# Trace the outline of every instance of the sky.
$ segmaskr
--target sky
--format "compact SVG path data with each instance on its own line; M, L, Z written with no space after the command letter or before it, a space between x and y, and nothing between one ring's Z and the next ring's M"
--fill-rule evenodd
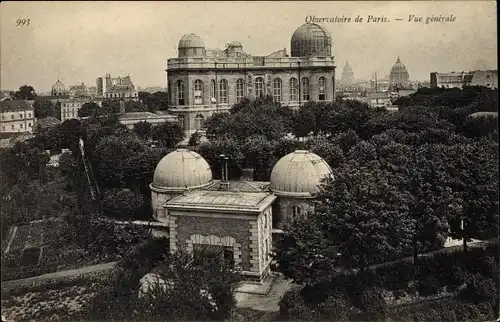
M412 80L428 80L430 72L466 71L473 69L497 69L497 44L496 1L441 1L322 2L201 2L76 2L33 2L9 1L0 4L0 89L14 90L25 84L32 85L38 92L49 91L58 78L67 86L81 83L94 86L97 77L110 73L113 77L129 75L136 86L166 86L166 60L177 56L177 45L183 34L194 33L203 38L206 48L224 48L229 41L239 40L246 52L255 55L266 55L284 48L290 53L290 38L295 30L313 16L319 18L352 17L351 22L320 22L331 33L338 78L346 61L350 63L356 79L369 79L376 71L379 78L387 74L398 56L406 66ZM456 17L453 22L424 23L432 16ZM387 18L387 22L366 22L368 16ZM422 18L422 22L408 22L410 14ZM17 26L19 19L30 19L29 25ZM358 15L363 18L363 22L353 22Z

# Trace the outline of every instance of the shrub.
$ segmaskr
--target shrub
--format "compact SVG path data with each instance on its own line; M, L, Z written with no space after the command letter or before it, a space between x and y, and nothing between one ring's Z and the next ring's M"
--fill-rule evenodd
M440 317L440 321L445 322L453 322L457 321L457 317L454 311L455 310L451 310L447 307L445 307L441 309Z
M425 321L440 321L442 320L440 314L436 310L431 308L427 311L426 311L424 315L425 319Z
M486 256L481 262L481 269L480 273L485 277L492 278L496 276L497 276L497 264L495 258L492 256Z
M310 308L307 307L303 299L300 294L300 290L293 289L286 292L283 296L279 303L279 308L280 316L284 319L290 319L309 320L313 319L313 315Z
M362 292L360 297L355 300L355 305L363 311L363 320L383 320L386 318L387 310L386 303L380 291L380 290L371 288Z
M330 296L323 302L318 305L317 309L319 314L321 318L324 318L331 321L345 321L349 315L349 313L351 310L351 305L346 299L341 296L337 295L338 296Z
M467 300L476 303L487 301L493 301L496 297L496 287L493 279L489 278L485 278L479 274L475 274L468 277L466 284L466 288L461 292L462 297Z
M439 281L433 276L431 275L427 275L422 278L422 279L418 284L417 290L418 290L419 295L424 296L428 296L437 294L440 289Z
M447 275L443 277L446 279L446 284L449 290L453 290L459 287L465 282L466 276L466 275L460 267L456 266L454 266Z

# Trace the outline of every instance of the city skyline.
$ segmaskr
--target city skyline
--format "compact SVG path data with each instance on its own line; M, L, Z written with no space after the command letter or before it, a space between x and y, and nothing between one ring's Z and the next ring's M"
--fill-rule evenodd
M336 78L339 79L345 62L349 61L356 79L369 79L375 71L381 77L389 73L398 56L407 67L411 80L429 80L429 72L465 71L475 69L497 69L497 54L496 7L494 1L474 2L451 2L318 2L310 3L288 2L191 3L183 2L141 2L111 3L13 2L2 4L1 18L1 88L14 90L25 84L33 85L38 92L47 92L58 78L67 86L82 83L95 86L96 78L108 74L119 76L130 75L136 87L166 86L166 59L177 57L177 45L183 34L194 33L203 39L207 48L224 48L226 43L236 40L241 42L245 51L253 55L267 55L284 48L290 53L290 39L295 29L306 22L306 16L327 17L352 17L351 23L325 22L320 24L332 34L332 50L337 68ZM432 15L455 16L455 22L425 24L425 18ZM389 19L388 23L352 23L357 14L365 19L370 15ZM25 27L16 26L16 19L30 19L30 25ZM407 22L410 15L423 17L423 22Z

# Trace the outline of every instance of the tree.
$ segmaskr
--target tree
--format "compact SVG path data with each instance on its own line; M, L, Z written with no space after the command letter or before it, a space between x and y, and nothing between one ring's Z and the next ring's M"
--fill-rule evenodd
M140 101L134 101L130 100L125 102L125 110L127 113L130 112L139 112L148 111L148 107L147 109Z
M141 122L134 124L133 131L142 139L147 140L151 138L152 127L151 124L145 121Z
M223 154L228 157L228 169L230 178L240 177L242 166L245 157L240 144L233 138L224 137L218 140L205 142L202 143L198 146L197 151L211 166L214 177L221 177L221 164L220 155Z
M467 250L467 243L471 238L486 239L493 237L495 233L493 228L498 214L498 143L484 138L463 144L458 144L448 147L445 161L450 181L449 185L461 200L460 207L451 221L451 237L464 239L464 250Z
M24 100L34 100L36 93L34 87L29 85L24 85L20 87L19 90L14 93L14 97L15 99Z
M275 141L268 141L265 136L260 135L256 135L248 138L244 143L242 147L242 150L245 156L244 159L245 165L244 167L254 168L254 176L257 181L267 181L269 180L272 168L278 160L274 157L275 145Z
M183 130L181 126L177 123L167 122L154 126L152 129L152 139L159 142L161 146L170 148L174 147L183 140L185 135Z
M45 100L41 102L39 101L35 101L33 105L34 109L34 113L36 118L39 119L45 118L49 116L56 117L60 119L60 113L57 117L56 115L54 105L50 100Z
M298 219L285 228L284 238L277 244L276 257L280 271L286 276L299 283L311 285L322 280L327 280L340 269L363 269L372 264L394 259L404 254L411 244L412 223L408 206L411 201L411 195L398 189L390 183L391 174L382 169L376 161L365 163L352 161L342 165L336 170L335 179L326 181L322 186L317 196L319 202L315 207L314 213L310 214L307 219Z
M123 220L127 220L136 219L139 217L139 212L143 206L143 200L142 195L136 193L129 189L115 189L107 189L103 191L103 211L104 215Z
M102 116L108 115L113 113L113 110L108 106L104 104L101 106L94 102L84 103L83 105L78 111L78 116L81 117L87 117L96 118Z
M162 111L166 111L169 109L168 100L168 94L164 92L159 91L152 94L147 92L142 92L142 91L138 93L139 99L150 112L155 113L159 110Z
M318 155L324 159L332 168L336 168L344 162L344 156L343 152L337 145L333 143L325 137L317 136L310 139L306 141L306 148L310 151Z

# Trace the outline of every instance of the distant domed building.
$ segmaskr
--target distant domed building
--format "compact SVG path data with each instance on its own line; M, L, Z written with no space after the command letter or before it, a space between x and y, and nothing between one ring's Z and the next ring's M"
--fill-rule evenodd
M54 96L63 96L68 95L68 91L66 89L64 84L58 79L56 83L52 86L51 95Z
M409 74L407 70L405 65L401 62L400 58L398 57L396 62L392 67L390 71L389 79L390 81L390 86L393 88L407 88L409 85Z
M299 150L282 157L272 169L270 182L259 182L247 177L247 181L229 181L227 167L222 163L223 180L213 180L209 164L198 154L186 149L179 149L165 156L157 165L150 188L152 192L152 204L157 220L169 226L170 251L185 250L195 256L200 251L209 249L211 253L219 254L229 263L239 268L247 280L263 282L270 270L273 233L280 233L283 224L289 222L296 216L305 216L312 208L312 202L324 178L332 177L332 169L321 157L308 151Z
M295 30L290 41L291 57L285 48L263 56L256 56L246 53L241 42L235 40L228 43L225 49L209 49L200 36L192 33L182 36L178 44L178 57L167 59L167 77L170 112L177 116L188 137L195 132L203 130L203 122L215 112L226 111L244 98L253 98L271 96L276 101L288 106L295 108L309 101L335 101L335 68L332 52L332 37L325 27L312 23L305 23Z
M343 69L341 77L341 82L345 84L353 83L354 81L354 74L350 65L348 61L346 61L346 63Z

